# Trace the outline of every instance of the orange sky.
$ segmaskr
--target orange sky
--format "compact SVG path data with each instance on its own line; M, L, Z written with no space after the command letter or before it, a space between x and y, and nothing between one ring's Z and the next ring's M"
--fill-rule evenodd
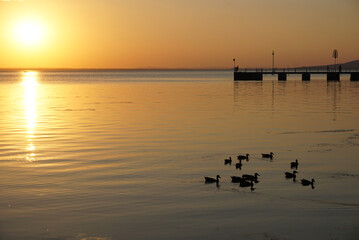
M0 68L214 68L231 67L234 56L241 67L271 67L271 52L275 50L277 67L289 67L306 65L333 64L332 54L334 48L339 50L339 63L359 59L359 1L355 0L202 0L124 0L120 1L110 0L103 1L97 0L25 0L21 1L7 0L0 0ZM20 23L23 32L17 33ZM33 22L37 27L31 30Z

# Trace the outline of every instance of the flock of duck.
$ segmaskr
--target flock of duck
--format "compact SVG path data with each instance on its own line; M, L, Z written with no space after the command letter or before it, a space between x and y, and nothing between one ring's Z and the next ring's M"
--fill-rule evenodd
M242 177L238 176L231 176L231 182L241 184L238 186L243 187L250 187L253 192L254 188L253 186L254 186L253 182L258 184L258 176L261 176L257 173L252 174L254 175L247 174L243 174ZM290 168L293 169L297 169L292 172L284 172L285 176L285 178L289 179L293 179L294 183L296 181L296 177L298 166L298 159L296 159L296 161L290 163ZM241 171L242 165L242 160L250 161L249 160L249 154L245 154L247 155L238 155L237 158L239 162L235 164L236 169L240 169ZM218 186L219 182L219 178L222 178L218 175L217 174L216 178L213 178L205 176L205 183L214 183ZM306 179L301 179L301 184L304 186L311 186L314 190L314 184L315 180L313 179L310 181ZM266 158L272 160L273 158L274 153L270 152L269 154L265 153L266 154L262 153L262 158ZM230 156L228 159L224 159L224 164L227 165L227 164L231 165L232 163L232 159Z

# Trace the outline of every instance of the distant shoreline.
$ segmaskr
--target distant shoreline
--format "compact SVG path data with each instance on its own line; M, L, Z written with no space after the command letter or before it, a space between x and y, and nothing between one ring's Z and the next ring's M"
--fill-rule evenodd
M7 72L30 71L42 71L46 72L67 71L84 71L82 72L91 71L95 72L106 71L225 71L234 70L231 66L230 68L0 68L0 72ZM337 66L341 65L342 68L353 69L359 69L359 60L350 61L345 63L336 63ZM331 68L335 66L335 64L327 64L329 65L306 66L290 67L293 69L302 69L306 68L323 69L328 67ZM260 69L261 67L250 67L246 67L246 69ZM286 69L286 67L280 67L276 66L276 69ZM269 68L269 67L263 67L261 68Z

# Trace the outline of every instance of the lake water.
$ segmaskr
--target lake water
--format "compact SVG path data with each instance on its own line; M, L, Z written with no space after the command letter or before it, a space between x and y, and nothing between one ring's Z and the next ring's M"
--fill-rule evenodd
M327 82L324 75L305 83L294 76L286 82L278 82L270 75L262 82L233 82L233 73L229 71L62 71L56 72L0 72L0 239L60 240L175 239L359 239L359 82L350 82L347 78L340 82ZM239 187L239 183L231 183L230 176L256 173L261 174L254 190ZM284 172L291 171L289 163L299 160L297 182L285 178ZM250 161L243 161L242 169L235 169L236 155L250 153ZM204 183L204 176L215 177L218 173L221 177L219 186ZM315 179L314 189L300 185L301 178ZM260 153L275 153L273 160L262 159ZM224 158L233 157L233 165L224 165Z

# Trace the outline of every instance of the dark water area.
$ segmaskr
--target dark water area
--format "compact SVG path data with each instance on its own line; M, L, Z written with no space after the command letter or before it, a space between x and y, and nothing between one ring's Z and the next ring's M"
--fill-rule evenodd
M113 71L1 72L0 80L0 239L64 239L68 240L163 239L359 239L359 82L352 82L345 78L340 82L327 82L324 75L305 83L295 76L284 82L277 82L273 76L267 76L263 82L233 82L233 72L212 70L192 71L127 70ZM252 190L231 182L231 177L257 173L261 174ZM293 172L289 164L298 158L297 181L285 178L284 172ZM250 153L249 161L243 160L241 169L236 169L237 155ZM221 177L219 184L205 184L204 176L215 177L218 173ZM300 184L302 179L315 179L314 188ZM274 152L273 159L262 158L261 153ZM224 160L231 157L232 165L224 164Z

